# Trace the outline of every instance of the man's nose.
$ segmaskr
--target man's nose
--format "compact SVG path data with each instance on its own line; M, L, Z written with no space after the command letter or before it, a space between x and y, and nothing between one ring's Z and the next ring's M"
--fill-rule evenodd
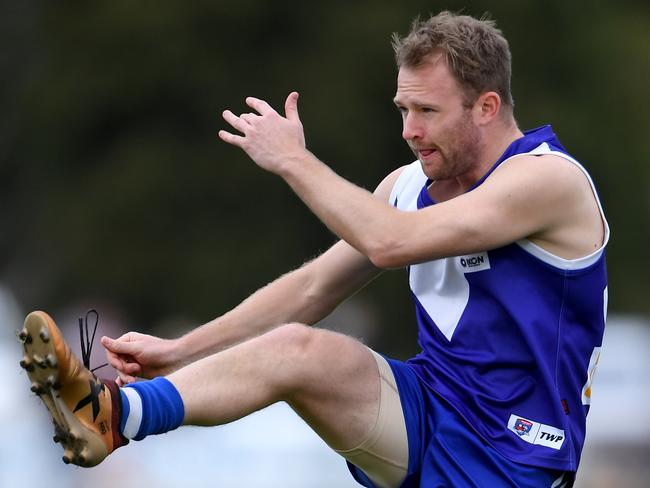
M422 129L421 125L416 116L412 113L407 113L403 119L403 128L402 135L403 139L407 141L422 137Z

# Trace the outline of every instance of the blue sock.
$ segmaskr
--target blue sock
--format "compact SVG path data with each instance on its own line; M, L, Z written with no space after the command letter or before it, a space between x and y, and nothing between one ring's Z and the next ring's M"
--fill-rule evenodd
M173 384L163 377L159 377L149 381L145 381L132 384L120 389L120 393L122 401L122 417L120 421L120 430L125 437L135 440L141 440L148 435L164 433L175 429L181 425L184 418L184 407L182 398Z

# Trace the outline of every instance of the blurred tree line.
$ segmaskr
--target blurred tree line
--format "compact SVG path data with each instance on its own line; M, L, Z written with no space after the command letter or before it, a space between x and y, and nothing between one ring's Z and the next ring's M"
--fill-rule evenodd
M122 308L134 328L153 331L165 317L181 315L195 325L222 313L262 285L326 249L335 239L278 178L260 171L242 152L217 140L223 108L244 111L243 97L255 94L280 108L290 89L301 91L300 109L309 148L347 179L371 190L391 169L414 158L400 137L401 121L392 104L396 73L390 41L392 32L406 33L413 17L448 9L479 16L488 11L509 40L513 54L513 88L518 122L523 129L551 123L566 147L589 168L596 182L612 229L608 257L610 269L610 311L650 314L650 276L642 262L650 249L650 119L650 4L646 1L446 1L387 1L270 2L261 0L169 2L107 2L3 2L0 24L1 53L0 184L0 279L11 288L25 309L58 310L70 303L110 302ZM388 351L401 356L414 350L415 324L403 270L385 275L361 294L359 300L373 304L382 333L376 341Z

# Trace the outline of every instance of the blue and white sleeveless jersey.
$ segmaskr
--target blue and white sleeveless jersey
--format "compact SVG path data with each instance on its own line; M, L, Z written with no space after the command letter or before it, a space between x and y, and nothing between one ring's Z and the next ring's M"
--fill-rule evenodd
M604 329L607 304L607 280L604 250L610 231L599 203L606 237L600 249L585 257L569 260L556 256L527 240L521 240L497 249L411 265L408 269L409 282L415 304L421 353L407 363L425 383L454 407L486 442L513 461L554 469L572 471L577 469L585 435L585 423L590 401L592 376L598 361ZM598 200L593 183L585 169L565 151L549 125L529 131L512 143L490 171L469 191L481 184L498 165L520 154L554 154L578 166L588 179ZM428 192L429 181L417 161L404 169L393 188L390 201L399 209L413 211L435 204Z

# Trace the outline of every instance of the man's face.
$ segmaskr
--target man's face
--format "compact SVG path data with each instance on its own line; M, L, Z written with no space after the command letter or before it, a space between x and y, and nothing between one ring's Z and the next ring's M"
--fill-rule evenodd
M432 180L444 180L464 174L478 164L482 143L481 132L472 117L472 110L466 105L463 91L449 70L443 54L434 54L424 63L416 67L402 67L398 72L397 91L394 101L403 116L403 137L422 165L424 173Z

